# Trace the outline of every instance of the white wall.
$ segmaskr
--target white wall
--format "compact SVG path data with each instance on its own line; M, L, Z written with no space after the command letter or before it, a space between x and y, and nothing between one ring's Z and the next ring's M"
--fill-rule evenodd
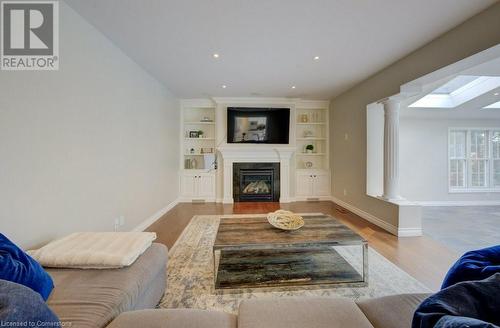
M444 119L401 117L400 124L400 181L401 195L405 198L412 201L440 202L477 201L500 201L500 193L448 193L448 128L453 127L500 127L500 120L462 120Z
M31 247L48 241L53 238L75 231L100 231L113 230L115 218L123 214L127 223L121 230L131 230L178 197L179 115L177 100L161 85L64 3L60 1L60 70L51 72L0 72L0 231L24 247Z

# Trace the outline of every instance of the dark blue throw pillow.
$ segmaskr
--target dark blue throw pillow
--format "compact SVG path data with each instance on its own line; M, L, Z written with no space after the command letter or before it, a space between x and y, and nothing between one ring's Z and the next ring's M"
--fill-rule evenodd
M464 254L449 270L444 280L441 288L443 289L462 281L466 281L481 280L487 278L496 273L500 272L500 245L494 246L478 250L470 251Z
M412 324L412 328L435 328L468 327L480 328L491 327L497 327L500 323L500 273L497 273L486 279L478 281L466 281L455 284L432 295L422 302L414 313Z
M51 292L54 287L52 279L48 273L43 269L41 265L23 251L2 234L0 234L0 279L17 283L28 287L37 292L42 296L44 300L47 300Z
M59 320L55 314L50 309L38 293L22 285L4 280L0 280L0 327L61 327Z

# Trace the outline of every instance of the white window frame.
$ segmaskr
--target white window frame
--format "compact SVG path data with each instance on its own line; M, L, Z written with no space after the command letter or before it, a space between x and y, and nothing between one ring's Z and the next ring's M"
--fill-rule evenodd
M494 165L493 150L493 144L491 140L493 133L500 132L500 128L482 127L449 127L448 132L447 158L448 166L448 187L449 193L463 193L486 192L500 192L500 186L494 187L493 182L494 177L493 172ZM486 174L487 186L483 187L470 187L472 173L470 170L472 158L470 153L471 147L471 132L478 130L488 132L487 144L488 158L485 159L488 161L488 168L485 174ZM465 143L465 150L466 154L465 161L465 187L454 187L450 185L451 177L451 161L457 158L450 158L450 149L451 133L456 131L466 131Z

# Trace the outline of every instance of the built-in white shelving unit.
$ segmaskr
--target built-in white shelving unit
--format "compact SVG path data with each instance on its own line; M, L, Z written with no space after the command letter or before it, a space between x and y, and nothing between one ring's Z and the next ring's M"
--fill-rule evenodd
M277 98L214 98L210 99L185 99L181 101L180 130L180 181L182 201L219 201L229 203L233 200L232 189L233 185L232 166L235 162L279 162L283 168L280 172L280 200L285 202L293 200L305 200L330 199L331 189L329 161L329 103L325 101ZM227 108L231 106L255 107L262 108L271 107L290 108L290 142L286 145L275 145L227 144L225 133L226 129ZM217 171L213 165L216 151L218 155Z
M311 101L298 104L296 108L296 126L295 124L296 145L295 160L296 164L295 187L295 199L299 200L318 199L329 199L331 192L329 161L329 112L328 103ZM312 150L308 150L308 145L312 146Z
M198 100L194 99L181 102L181 179L180 183L181 187L181 197L185 200L196 200L215 201L215 172L213 164L213 160L216 149L216 145L215 141L216 133L215 106L210 100Z
M183 156L181 166L184 170L200 170L211 169L205 163L204 154L213 154L215 151L215 108L210 102L185 102L182 107L182 129L181 129L183 140L181 149Z
M328 108L315 108L307 107L305 108L297 107L296 114L296 170L307 169L328 169L329 165L329 146L328 139L329 135L328 124ZM308 150L306 146L312 146L313 150Z

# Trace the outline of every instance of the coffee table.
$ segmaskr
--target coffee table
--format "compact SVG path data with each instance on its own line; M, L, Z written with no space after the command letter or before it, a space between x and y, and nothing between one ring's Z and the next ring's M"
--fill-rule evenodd
M213 247L214 269L214 283L216 289L229 288L274 287L278 286L356 283L366 285L368 281L368 242L349 228L331 216L325 215L304 215L305 224L301 229L294 231L284 231L271 226L267 221L266 217L222 217ZM362 254L361 259L361 270L356 270L346 257L339 254L340 248L346 246L359 247Z

